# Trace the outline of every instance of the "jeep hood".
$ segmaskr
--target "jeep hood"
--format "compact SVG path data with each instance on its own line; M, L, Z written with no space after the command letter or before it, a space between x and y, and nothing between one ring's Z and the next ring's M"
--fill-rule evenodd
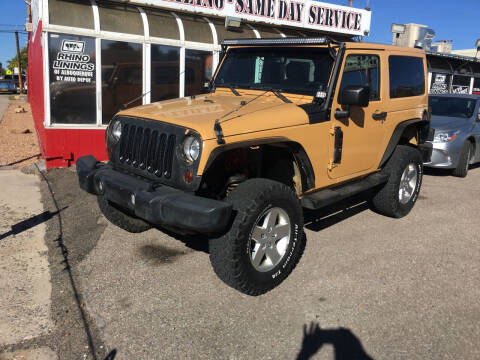
M225 139L228 143L228 137L236 135L304 124L308 122L308 116L299 104L310 102L312 98L307 96L294 96L286 95L293 103L286 103L272 93L264 93L264 91L258 91L237 96L218 91L214 94L200 95L193 98L189 97L162 101L129 109L121 112L117 115L135 117L169 123L191 129L199 133L204 141L215 138L214 128L215 120L219 119Z

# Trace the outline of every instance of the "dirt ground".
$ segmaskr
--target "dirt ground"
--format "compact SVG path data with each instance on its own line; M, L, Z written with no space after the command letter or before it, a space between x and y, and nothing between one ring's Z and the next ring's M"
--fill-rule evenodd
M0 167L8 166L17 167L21 167L35 163L39 159L40 153L31 110L28 102L19 100L12 100L9 105L2 119L0 119ZM20 107L26 111L17 113L16 109Z

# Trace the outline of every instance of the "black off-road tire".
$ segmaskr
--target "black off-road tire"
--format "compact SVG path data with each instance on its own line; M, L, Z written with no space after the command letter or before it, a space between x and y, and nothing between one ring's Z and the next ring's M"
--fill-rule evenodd
M469 163L471 158L472 148L472 144L468 139L464 144L460 158L456 169L453 170L452 175L457 177L461 177L463 178L467 176L469 168Z
M112 204L103 196L99 195L97 199L100 209L103 214L110 222L124 230L133 233L138 233L146 231L150 229L151 225L143 220L129 215L125 213L118 209Z
M403 145L398 145L382 171L389 175L389 179L377 193L373 197L372 202L373 210L381 214L394 218L400 218L406 216L412 209L418 197L422 182L423 174L423 164L420 152L414 147ZM400 184L403 172L410 164L413 164L417 170L417 175L416 186L411 197L408 202L404 204L400 201L399 194Z
M233 288L248 295L257 296L269 291L280 284L293 270L303 253L305 246L305 238L303 234L303 214L301 205L294 191L282 183L266 179L250 179L237 186L229 195L227 199L233 206L234 217L231 227L227 233L218 238L210 239L209 244L210 260L214 270L220 279ZM274 207L280 208L287 213L290 221L290 240L285 253L277 265L270 270L264 272L256 270L250 258L251 233L262 214Z

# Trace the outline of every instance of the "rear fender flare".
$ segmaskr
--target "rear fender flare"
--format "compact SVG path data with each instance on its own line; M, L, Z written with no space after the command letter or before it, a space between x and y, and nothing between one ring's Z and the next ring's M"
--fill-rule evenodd
M383 156L379 164L379 168L383 167L387 161L393 153L396 147L399 143L402 136L407 128L413 125L416 127L419 133L418 144L422 144L429 139L429 117L427 111L422 118L415 118L404 121L398 124L394 130L391 137Z

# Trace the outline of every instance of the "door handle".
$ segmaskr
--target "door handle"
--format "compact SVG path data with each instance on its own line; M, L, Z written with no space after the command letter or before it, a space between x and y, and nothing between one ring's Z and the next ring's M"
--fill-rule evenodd
M382 120L386 118L387 114L387 112L380 112L378 113L376 112L372 114L372 118L375 120Z

